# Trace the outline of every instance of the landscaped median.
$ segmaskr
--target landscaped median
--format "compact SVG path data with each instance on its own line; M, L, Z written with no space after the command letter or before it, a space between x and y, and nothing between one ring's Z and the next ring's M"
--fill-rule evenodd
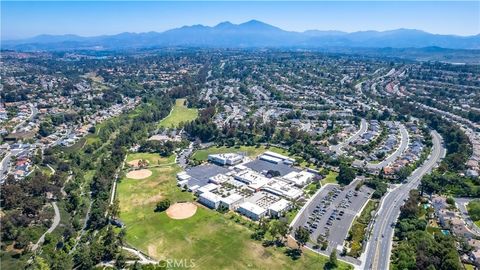
M363 247L362 245L364 240L366 236L366 232L368 225L372 219L374 211L376 210L379 204L377 200L369 200L363 210L360 216L354 220L350 229L347 240L349 248L348 247L347 255L357 258L361 255Z

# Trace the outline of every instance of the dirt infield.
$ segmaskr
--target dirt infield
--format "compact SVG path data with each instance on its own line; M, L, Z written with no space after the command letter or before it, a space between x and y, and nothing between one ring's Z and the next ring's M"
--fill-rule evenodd
M142 160L140 159L137 159L127 162L128 165L135 167L139 167L139 162ZM148 160L144 160L147 164L148 164Z
M148 177L152 175L152 171L151 171L147 169L140 169L142 170L137 170L131 171L126 174L126 177L132 179L143 179Z
M166 213L170 218L175 219L184 219L188 218L192 216L196 213L197 207L195 204L191 203L176 203L172 205L166 210Z

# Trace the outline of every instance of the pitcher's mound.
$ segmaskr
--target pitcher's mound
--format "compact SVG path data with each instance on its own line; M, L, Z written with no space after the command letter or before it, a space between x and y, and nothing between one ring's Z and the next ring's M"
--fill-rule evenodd
M140 167L140 164L142 160L140 159L137 159L127 162L128 165L135 167ZM143 161L148 165L149 162L146 160Z
M176 203L172 205L166 210L166 213L170 218L175 219L184 219L188 218L192 216L196 213L197 207L195 204L191 203Z
M143 179L148 177L152 175L152 171L151 171L147 169L142 169L140 170L136 170L128 172L126 175L127 178L136 179Z

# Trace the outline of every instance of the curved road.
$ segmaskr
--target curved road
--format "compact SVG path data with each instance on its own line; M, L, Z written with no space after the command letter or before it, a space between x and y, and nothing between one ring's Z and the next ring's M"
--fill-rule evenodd
M353 135L343 142L338 144L331 147L331 150L336 152L338 156L339 155L344 153L343 152L341 149L346 145L356 140L363 134L367 131L368 127L368 124L366 120L362 118L361 121L360 125L360 129Z
M399 186L388 193L382 200L381 207L376 216L376 218L365 252L361 255L362 265L361 269L380 269L385 270L389 269L391 248L394 229L391 224L395 223L400 213L400 208L404 201L409 195L409 191L416 188L420 183L422 177L433 169L445 155L446 151L442 144L442 137L435 131L431 132L433 141L433 145L431 154L421 167L417 168L410 176L407 183Z
M366 166L366 167L370 169L380 169L388 165L393 162L400 156L401 156L408 146L409 137L408 132L404 125L402 123L399 128L401 136L400 140L400 144L398 148L389 156L382 161L382 162L374 164L369 162Z
M473 198L455 198L456 204L462 217L466 224L466 227L474 234L480 237L480 229L473 221L468 214L467 207L466 207L469 202L475 199Z

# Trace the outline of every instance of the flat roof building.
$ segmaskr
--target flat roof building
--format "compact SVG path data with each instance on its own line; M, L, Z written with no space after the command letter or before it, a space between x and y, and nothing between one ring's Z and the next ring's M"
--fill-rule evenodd
M288 164L292 164L296 161L295 160L287 156L279 154L274 152L268 151L267 151L261 156L268 156L273 157L279 159L283 161L283 163Z
M177 179L180 181L188 180L192 177L186 173L188 172L183 171L178 173L177 174Z
M254 190L258 190L259 189L270 181L270 179L266 177L261 174L251 170L246 170L239 172L233 176L235 179L246 184L251 188Z
M309 183L311 181L312 181L315 176L314 174L306 171L302 171L300 172L291 172L284 176L282 178L288 182L292 183L297 186L300 187L302 187Z
M220 203L220 205L225 207L229 209L230 210L235 210L239 204L243 202L244 201L244 197L242 195L235 193L232 194L225 198L221 198Z
M267 210L253 203L246 201L248 202L241 203L237 209L237 212L253 220L257 221L264 217L267 211Z
M212 209L217 209L220 203L221 198L222 199L219 195L206 191L208 192L204 192L199 196L198 201L202 204Z
M291 206L290 202L284 199L280 199L280 200L274 203L268 207L268 214L272 217L278 217L283 216L284 213L289 210Z
M208 160L214 163L221 165L229 165L229 166L241 163L243 159L243 156L238 154L232 153L225 153L223 154L212 154L208 155Z
M209 182L216 184L222 184L233 178L230 176L228 176L224 174L218 174L209 178Z
M283 161L284 160L276 157L275 157L267 155L261 155L259 158L259 159L269 162L276 164L282 163Z
M303 195L303 191L300 189L296 188L285 182L280 180L274 179L270 179L270 180L267 184L262 187L262 190L264 190L268 192L291 200L295 200L299 198Z
M216 184L212 183L208 183L208 184L199 188L196 192L197 194L201 194L207 192L212 192L217 190L219 186Z

